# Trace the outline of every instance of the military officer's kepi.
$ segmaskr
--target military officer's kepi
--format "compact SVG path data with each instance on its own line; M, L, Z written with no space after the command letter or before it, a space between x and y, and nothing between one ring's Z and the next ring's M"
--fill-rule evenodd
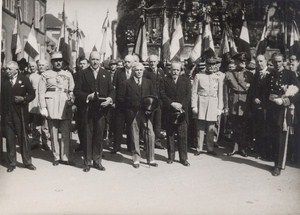
M241 52L237 54L232 57L234 60L245 61L247 61L246 54L245 52Z
M216 64L217 62L215 58L208 58L206 61L207 64Z
M62 53L60 52L54 52L53 54L52 52L51 59L51 60L58 59L63 59Z

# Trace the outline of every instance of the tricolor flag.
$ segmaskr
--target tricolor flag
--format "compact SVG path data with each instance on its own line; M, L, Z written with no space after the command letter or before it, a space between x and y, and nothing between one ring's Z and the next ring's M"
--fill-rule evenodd
M85 57L84 46L83 42L83 38L81 34L79 32L78 41L78 47L77 54L78 52L78 57Z
M300 38L299 31L297 25L295 21L292 21L290 42L290 55L295 55L299 57L300 55Z
M210 23L206 23L204 30L203 37L203 55L207 58L213 57L215 56L215 52L213 39L211 30Z
M170 60L180 60L180 53L184 45L184 43L182 27L180 16L176 19L174 16L173 24L175 27L174 31L172 35L170 46Z
M222 58L223 58L224 61L227 62L236 54L237 54L237 49L234 40L232 32L229 27L230 26L226 26L224 29L221 42L220 48L218 56Z
M268 44L268 37L267 39L269 31L266 29L269 27L265 26L264 26L260 41L258 42L256 50L256 56L260 55L260 54L264 55L266 51Z
M164 9L164 19L163 24L162 41L162 49L161 53L162 57L162 60L165 61L169 60L170 56L170 45L169 28L169 20L166 15L166 11Z
M62 53L64 62L68 65L70 65L72 62L72 54L71 47L69 41L69 34L68 30L66 26L65 19L65 1L63 4L63 8L62 17L63 21L61 29L60 36L58 42L57 50L61 52Z
M247 27L247 23L245 19L244 19L240 34L240 35L237 46L238 46L238 52L245 52L246 54L247 59L250 60L251 58L250 45L249 32Z
M99 53L103 55L103 60L104 60L111 57L112 53L112 41L111 39L112 37L110 28L109 13L108 11L107 14L103 23L102 28L102 33L103 35Z
M34 28L34 24L32 24L31 29L28 36L28 39L24 47L24 51L32 58L35 59L39 54L38 45L36 35L36 33Z
M141 60L142 61L146 61L148 57L147 41L146 34L145 20L143 15L141 18L140 28L139 26L138 34L135 45L133 51L133 53L139 56Z
M19 33L19 20L18 15L16 16L14 27L12 37L11 47L12 59L15 61L17 61L21 59L22 47L21 41Z
M196 61L201 57L202 53L202 25L200 25L199 28L200 30L195 44L191 52L189 57L193 63L194 62Z

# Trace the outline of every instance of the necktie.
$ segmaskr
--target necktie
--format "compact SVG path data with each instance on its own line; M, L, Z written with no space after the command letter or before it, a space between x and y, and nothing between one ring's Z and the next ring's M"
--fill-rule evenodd
M14 79L13 78L11 79L10 80L12 87L14 84Z
M138 86L141 86L141 79L138 79Z

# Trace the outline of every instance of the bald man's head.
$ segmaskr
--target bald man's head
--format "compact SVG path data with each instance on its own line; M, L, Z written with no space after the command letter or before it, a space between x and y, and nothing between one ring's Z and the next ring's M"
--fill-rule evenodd
M92 51L90 55L89 62L90 60L90 66L94 69L98 69L100 65L100 53L96 51Z
M134 57L131 55L126 55L124 59L124 65L126 69L131 69L134 61Z
M266 68L267 66L267 61L264 55L258 55L256 59L256 62L258 70L262 70Z

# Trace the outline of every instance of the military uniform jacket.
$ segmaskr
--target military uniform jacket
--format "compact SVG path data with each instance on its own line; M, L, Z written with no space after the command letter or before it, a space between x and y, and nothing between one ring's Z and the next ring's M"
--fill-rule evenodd
M8 77L3 77L1 86L2 90L1 94L2 114L3 118L5 119L4 115L5 116L11 112L16 113L20 120L21 120L21 108L22 110L24 115L23 115L25 122L26 126L27 125L28 119L28 103L34 99L35 97L35 92L29 80L25 75L19 74L17 77L15 84L14 83L13 87ZM15 103L14 98L16 96L20 96L24 97L24 102L20 103Z
M192 117L200 120L213 121L217 121L218 110L223 110L223 90L224 74L220 72L216 73L209 74L201 72L203 73L197 73L193 81L192 88L191 107L198 109L197 114Z
M250 84L253 80L253 75L250 71L246 70L245 70L240 71L228 72L225 74L224 87L224 108L229 111L229 114L235 115L242 116L248 111L247 96L250 85Z
M185 77L181 76L179 76L177 80L177 81L176 85L174 81L171 77L164 78L161 83L160 89L160 93L163 103L164 108L169 112L171 111L171 103L173 102L177 102L181 104L185 112L186 121L188 122L188 110L189 104L191 97L191 85L190 80Z
M104 98L110 97L113 101L115 97L114 88L111 81L111 77L109 72L101 68L99 68L98 74L96 78L94 77L93 70L89 67L84 70L80 72L75 86L74 92L76 103L78 106L84 110L88 109L89 117L93 117L102 115L106 112L107 108L102 109L101 104L102 101L98 100L92 101L87 102L87 96L92 93L97 93L99 97Z
M61 70L57 72L52 70L47 70L41 74L41 78L39 82L38 88L39 98L39 103L41 108L47 108L49 114L48 118L53 119L57 119L62 120L67 119L71 119L72 115L72 106L69 102L72 96L73 96L74 82L72 74L68 71L64 70Z
M289 70L283 69L283 70L279 72L273 71L270 73L270 77L266 83L267 87L268 102L267 103L267 112L268 118L274 122L276 122L278 126L283 126L283 123L285 119L285 105L276 105L273 101L272 103L272 98L283 98L285 93L285 88L286 90L288 86L293 85L299 88L300 90L300 83L297 78L295 73ZM299 95L300 97L299 90L298 93L294 96L289 96L288 99L289 101L287 105L291 103L295 103L300 100L299 99ZM287 123L290 124L291 122L287 116ZM271 117L272 119L269 118Z

